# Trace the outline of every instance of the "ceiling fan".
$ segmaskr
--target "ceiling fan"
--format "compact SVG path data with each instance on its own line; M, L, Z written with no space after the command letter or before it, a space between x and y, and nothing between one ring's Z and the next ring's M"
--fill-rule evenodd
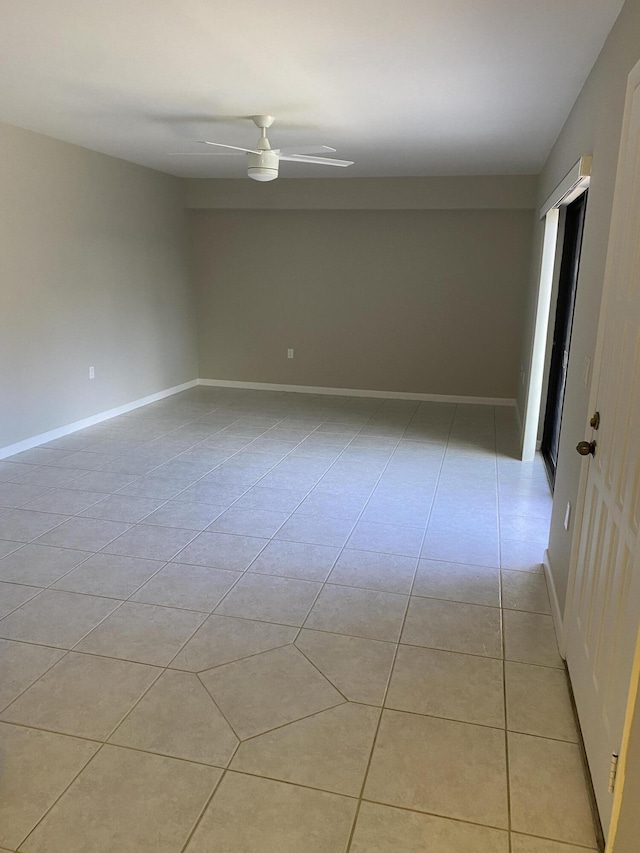
M335 152L336 149L324 146L272 149L267 136L267 129L274 123L274 117L266 115L259 115L250 117L260 130L260 137L255 148L246 148L205 140L200 141L204 144L231 150L227 152L209 152L210 155L228 153L246 154L248 176L255 180L263 182L274 180L278 177L279 162L282 160L296 162L343 167L352 165L353 161L335 159L310 155Z

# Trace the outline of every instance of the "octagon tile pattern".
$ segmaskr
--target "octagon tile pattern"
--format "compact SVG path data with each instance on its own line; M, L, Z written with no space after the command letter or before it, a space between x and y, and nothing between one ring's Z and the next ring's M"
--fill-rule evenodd
M578 750L578 733L556 644L541 560L550 507L541 464L515 461L517 430L512 411L500 408L198 387L3 461L0 470L0 848L23 853L203 853L217 848L232 853L469 853L530 853L596 849ZM548 794L558 773L566 781L560 798Z

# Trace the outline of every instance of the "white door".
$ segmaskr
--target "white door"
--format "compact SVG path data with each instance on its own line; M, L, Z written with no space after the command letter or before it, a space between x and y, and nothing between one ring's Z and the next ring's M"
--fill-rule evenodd
M598 806L605 834L609 825L613 797L608 788L612 753L619 752L637 632L640 621L640 63L630 75L621 145L591 399L593 412L600 411L601 425L589 436L597 442L596 455L585 460L581 489L583 499L582 525L574 555L573 581L565 623L566 654Z

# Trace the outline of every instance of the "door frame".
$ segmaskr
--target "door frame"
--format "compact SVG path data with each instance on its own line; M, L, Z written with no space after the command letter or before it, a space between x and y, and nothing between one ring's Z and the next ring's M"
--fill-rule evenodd
M558 240L558 247L561 252L553 329L547 343L548 363L546 367L547 385L544 402L544 414L541 418L542 430L541 450L552 492L554 490L559 446L559 435L562 419L576 297L577 293L588 189L584 189L566 208L562 240ZM551 432L556 440L555 452L556 460L552 458L549 442ZM563 349L562 356L556 344L561 342L556 340L559 331L563 336ZM557 329L560 321L564 328ZM550 419L553 418L553 431ZM561 366L558 359L562 359Z
M586 190L590 183L592 159L591 155L582 155L540 208L538 213L539 219L544 221L544 233L540 266L533 337L530 357L526 372L528 378L522 427L521 461L532 461L538 448L538 434L541 417L543 388L546 384L547 355L549 346L549 323L552 306L552 295L559 273L561 255L562 235L560 227L560 208L568 205Z

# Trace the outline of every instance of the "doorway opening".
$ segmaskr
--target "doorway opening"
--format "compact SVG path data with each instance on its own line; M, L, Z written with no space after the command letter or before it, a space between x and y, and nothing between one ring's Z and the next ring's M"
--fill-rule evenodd
M591 157L585 154L575 164L541 207L539 213L544 229L541 249L540 268L531 350L528 363L521 364L521 376L523 384L527 379L521 434L521 461L532 462L536 457L536 451L541 449L541 427L545 404L547 398L543 388L547 383L551 343L548 339L549 324L553 314L552 295L558 291L558 282L564 243L565 217L560 215L587 191L590 181Z
M566 207L563 244L559 278L555 320L547 387L548 387L541 447L541 451L552 491L555 483L560 432L565 391L574 311L580 262L580 256L588 191L586 191Z

